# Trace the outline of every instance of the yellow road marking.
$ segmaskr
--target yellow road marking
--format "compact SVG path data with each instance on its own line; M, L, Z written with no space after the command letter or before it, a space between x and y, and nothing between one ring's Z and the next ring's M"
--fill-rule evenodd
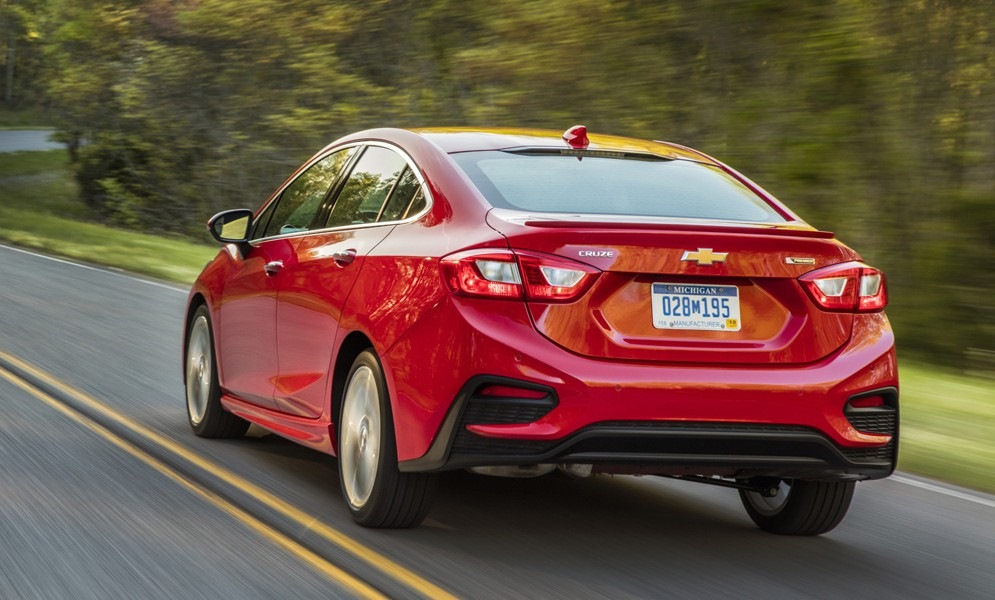
M403 566L325 523L315 520L314 516L298 508L214 462L204 458L172 439L159 433L110 407L85 392L76 389L16 357L0 350L0 358L67 395L89 408L98 412L130 430L213 475L242 492L252 496L273 510L372 566L428 598L444 600L457 600L455 596Z
M190 480L167 465L106 428L66 406L48 394L36 388L0 366L0 376L69 418L89 429L111 443L234 518L250 529L310 566L334 582L353 592L360 598L375 599L386 599L383 594L366 583L338 567L257 518Z

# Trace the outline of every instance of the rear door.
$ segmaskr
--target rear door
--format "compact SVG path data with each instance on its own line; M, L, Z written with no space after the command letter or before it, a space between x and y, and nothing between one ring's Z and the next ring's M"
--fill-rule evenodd
M331 201L331 208L313 233L301 238L296 248L294 262L281 273L277 313L277 342L280 366L279 376L276 380L276 397L281 410L302 417L319 418L330 397L329 372L335 350L334 343L342 316L342 310L368 255L392 230L397 219L403 216L412 200L420 191L420 186L404 157L392 148L373 144L363 147L348 176Z

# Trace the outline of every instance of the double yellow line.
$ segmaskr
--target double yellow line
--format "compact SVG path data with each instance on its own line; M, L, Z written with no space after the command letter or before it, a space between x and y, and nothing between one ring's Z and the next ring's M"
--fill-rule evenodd
M197 454L175 441L115 410L88 394L74 388L43 371L0 349L0 360L75 401L87 409L101 415L158 447L209 473L238 491L251 496L277 513L368 564L408 588L427 598L454 599L453 595L417 574L285 501L227 469ZM367 583L342 569L285 534L180 473L169 465L32 384L29 380L0 365L0 376L59 412L96 433L108 441L231 516L246 526L361 598L385 598L384 594Z

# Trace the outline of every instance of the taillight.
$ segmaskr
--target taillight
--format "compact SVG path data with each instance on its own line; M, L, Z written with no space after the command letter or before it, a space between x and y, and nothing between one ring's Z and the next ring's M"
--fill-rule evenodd
M600 272L593 267L556 256L527 252L481 250L462 252L443 258L441 262L444 279L451 290L458 294L470 296L515 299L524 299L547 302L566 302L574 300L586 291Z
M879 270L855 261L827 267L805 274L799 278L802 286L817 305L828 311L849 312L875 312L883 310L887 304L887 296L885 275Z

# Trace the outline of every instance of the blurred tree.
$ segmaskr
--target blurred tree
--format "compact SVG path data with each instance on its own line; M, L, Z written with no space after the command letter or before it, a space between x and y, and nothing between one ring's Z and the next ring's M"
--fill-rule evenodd
M26 106L39 101L41 86L40 74L43 64L38 26L38 19L44 5L43 0L0 0L0 61L4 65L0 69L0 87L6 107Z
M670 140L703 149L757 179L817 227L832 228L890 276L893 317L903 349L940 362L961 362L966 348L995 350L995 272L987 266L995 254L995 102L995 3L957 0L824 0L798 3L781 0L529 0L302 0L291 5L275 0L0 0L0 36L26 29L7 18L12 6L29 7L46 50L49 100L56 105L61 135L73 145L83 195L98 217L122 225L188 233L200 230L205 216L227 206L255 206L315 149L345 132L376 125L538 126L559 129L585 122L592 131Z

